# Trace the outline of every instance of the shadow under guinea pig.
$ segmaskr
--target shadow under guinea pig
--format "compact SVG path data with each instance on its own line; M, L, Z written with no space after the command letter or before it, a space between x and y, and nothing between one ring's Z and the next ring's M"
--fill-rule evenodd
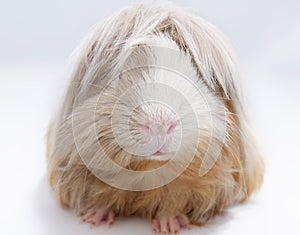
M34 192L34 196L32 201L33 205L36 224L36 227L40 234L47 235L54 235L52 234L61 235L79 235L86 234L84 235L115 234L120 234L124 235L129 234L135 234L152 235L154 234L152 230L151 223L148 221L136 216L126 217L128 218L121 217L117 217L115 222L111 228L110 228L104 223L98 227L92 228L87 224L81 224L79 218L73 210L62 209L58 204L55 197L55 193L51 189L45 176L40 181L38 186ZM212 235L221 234L226 223L231 219L229 212L226 212L221 215L217 216L210 222L204 226L200 227L192 225L190 230L181 230L180 234L188 234L190 235L195 234L200 235L198 234Z

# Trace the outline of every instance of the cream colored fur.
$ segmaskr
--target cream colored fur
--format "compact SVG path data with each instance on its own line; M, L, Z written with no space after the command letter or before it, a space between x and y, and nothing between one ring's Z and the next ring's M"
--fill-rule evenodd
M85 41L81 47L68 91L61 109L50 125L47 136L47 154L49 182L56 193L59 203L66 208L73 208L79 212L84 212L92 208L96 209L104 206L111 209L117 214L126 216L137 214L149 219L162 215L175 214L186 214L193 224L202 224L229 205L245 201L263 183L264 165L261 155L253 138L243 106L236 62L230 46L225 37L213 26L202 19L174 6L150 6L140 5L121 11L95 27L92 33ZM220 134L213 136L213 146L220 147L220 156L205 175L199 176L199 170L205 159L201 158L207 149L209 136L201 136L202 141L193 160L179 177L162 187L144 191L130 191L113 187L97 178L80 157L74 141L73 120L75 114L93 107L93 102L100 90L102 94L98 104L95 124L100 143L114 162L127 169L143 171L153 169L163 165L165 161L146 158L133 158L121 149L114 140L111 127L111 115L114 103L120 94L129 86L137 81L157 80L171 85L172 81L163 79L165 75L154 73L151 68L132 71L126 76L122 86L117 81L110 83L124 68L141 64L147 64L151 59L151 52L156 58L151 62L158 63L160 50L147 50L148 46L169 48L179 52L180 57L172 61L181 70L187 72L189 79L196 80L198 85L205 94L206 98L212 105L216 121L226 123L226 137L223 144ZM93 123L81 113L78 134L82 141L89 141L89 131ZM227 116L219 118L217 112L223 104ZM95 146L89 148L93 156L101 159ZM135 51L138 45L146 46L144 51ZM109 171L109 166L103 165L103 171ZM100 163L94 168L102 168ZM208 122L204 121L204 129ZM202 100L193 100L197 103Z

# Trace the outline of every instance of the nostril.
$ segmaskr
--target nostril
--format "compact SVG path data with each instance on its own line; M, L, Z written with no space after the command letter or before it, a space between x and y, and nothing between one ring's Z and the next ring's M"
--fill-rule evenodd
M151 129L151 128L150 124L144 124L146 125L141 125L145 132L146 131L148 133L150 133Z
M175 129L177 125L177 123L171 123L168 128L167 130L167 134L172 134L170 133L174 132Z

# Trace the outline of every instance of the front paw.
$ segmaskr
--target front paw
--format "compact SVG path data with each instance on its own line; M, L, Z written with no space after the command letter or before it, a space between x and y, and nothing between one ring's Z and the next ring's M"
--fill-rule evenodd
M181 214L180 215L172 216L157 216L156 219L153 220L152 224L153 230L155 233L164 234L179 234L179 232L181 228L185 228L190 229L189 222L189 220L185 215Z
M82 213L81 218L81 222L88 223L90 223L92 227L94 227L99 226L102 221L106 221L106 223L110 226L114 223L114 219L115 215L113 211L108 209L101 208L101 209L94 210L96 209L92 209L85 213Z

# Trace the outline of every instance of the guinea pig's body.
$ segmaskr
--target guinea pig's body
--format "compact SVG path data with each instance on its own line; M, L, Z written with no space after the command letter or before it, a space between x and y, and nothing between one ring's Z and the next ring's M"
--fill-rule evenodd
M247 125L247 119L242 106L238 81L239 77L230 47L219 32L212 26L201 19L176 8L145 6L138 6L133 8L124 10L97 27L90 38L84 44L72 77L71 84L61 110L49 127L47 138L47 150L48 172L50 184L56 191L59 203L66 208L73 208L82 215L84 221L97 225L103 220L113 223L114 215L128 216L136 214L152 220L154 230L158 232L177 232L180 227L186 227L189 223L202 224L229 205L245 201L261 184L264 171L263 161Z

